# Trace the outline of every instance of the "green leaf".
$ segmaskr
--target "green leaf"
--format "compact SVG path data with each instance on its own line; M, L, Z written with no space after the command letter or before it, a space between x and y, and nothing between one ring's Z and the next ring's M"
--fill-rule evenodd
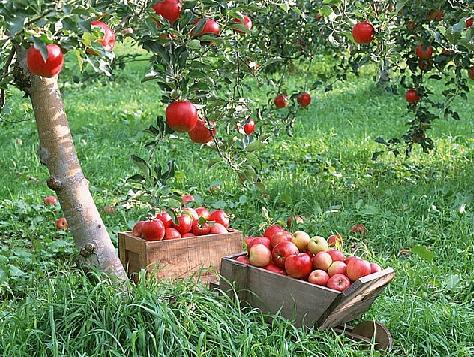
M48 54L46 45L41 39L34 37L33 39L34 47L39 50L41 54L44 61L46 62L48 58Z
M412 246L411 251L412 253L429 262L431 262L434 260L435 256L435 254L427 248L425 246L417 245L413 247Z

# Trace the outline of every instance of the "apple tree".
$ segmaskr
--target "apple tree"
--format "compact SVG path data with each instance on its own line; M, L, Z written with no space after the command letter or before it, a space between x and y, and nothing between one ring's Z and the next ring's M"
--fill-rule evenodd
M119 23L122 19L119 15L126 9L125 4L112 4L108 1L83 1L71 0L59 2L51 0L32 1L22 0L0 0L0 71L1 107L8 99L8 87L14 86L21 90L31 100L39 139L38 155L41 163L47 166L49 172L48 187L56 192L84 265L96 267L121 279L125 279L126 275L91 195L88 181L82 171L75 149L58 84L58 77L63 67L65 54L76 60L77 66L92 65L95 70L108 74L108 64L113 58L113 49L115 42L115 34L105 22Z

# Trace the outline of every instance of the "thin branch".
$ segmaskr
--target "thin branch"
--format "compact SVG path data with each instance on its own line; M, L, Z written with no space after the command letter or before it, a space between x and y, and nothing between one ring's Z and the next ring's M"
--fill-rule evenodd
M4 80L2 79L8 74L9 68L12 62L15 55L15 47L12 47L6 61L2 71L2 75L0 78L0 80ZM3 88L1 89L0 90L0 109L3 109L6 101L5 94L5 89Z

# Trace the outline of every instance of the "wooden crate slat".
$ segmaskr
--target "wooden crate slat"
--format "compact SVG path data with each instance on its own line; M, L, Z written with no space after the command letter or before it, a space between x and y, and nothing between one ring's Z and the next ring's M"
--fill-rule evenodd
M337 326L345 322L355 319L368 310L375 299L383 290L388 283L393 279L395 274L393 269L389 268L377 273L361 278L352 284L350 288L340 295L331 308L328 310L319 323L322 329Z
M304 281L287 277L235 261L238 256L246 253L223 257L221 265L221 278L220 285L221 289L229 294L234 293L233 286L240 301L260 309L263 312L273 314L280 312L282 316L294 321L296 326L302 326L326 328L334 327L357 318L369 309L376 297L381 293L383 289L394 277L394 271L390 268L360 279L352 284L350 288L342 293L323 287L317 286Z
M208 275L215 275L219 269L221 258L226 255L242 251L242 233L238 231L233 231L226 234L216 234L197 237L179 239L164 241L148 242L140 238L132 236L130 232L125 232L119 233L119 255L122 262L128 269L129 275L137 273L142 269L146 269L148 273L155 273L158 278L181 278L199 274ZM209 279L214 280L211 276Z

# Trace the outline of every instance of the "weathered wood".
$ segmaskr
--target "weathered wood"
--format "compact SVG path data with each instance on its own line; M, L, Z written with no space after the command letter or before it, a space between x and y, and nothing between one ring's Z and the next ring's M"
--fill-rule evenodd
M381 272L362 278L355 282L343 293L303 281L280 275L263 269L240 263L235 260L238 256L246 253L242 253L224 257L221 264L221 279L220 286L223 291L229 294L236 294L241 302L259 308L263 313L275 314L279 313L284 317L294 321L296 326L302 326L326 328L334 327L355 319L368 310L375 299L382 290L393 278L394 274L393 269L387 269Z
M393 269L389 268L380 272L369 275L356 281L345 291L344 291L322 317L318 324L323 329L337 326L349 321L359 318L365 312L369 309L375 299L383 290L388 283L393 279L395 274Z
M119 253L121 261L127 269L129 276L134 276L143 269L161 279L170 279L198 276L204 281L208 282L215 281L219 270L221 258L226 255L242 251L242 233L238 231L233 231L226 234L217 234L163 241L149 242L134 236L129 232L119 233Z

